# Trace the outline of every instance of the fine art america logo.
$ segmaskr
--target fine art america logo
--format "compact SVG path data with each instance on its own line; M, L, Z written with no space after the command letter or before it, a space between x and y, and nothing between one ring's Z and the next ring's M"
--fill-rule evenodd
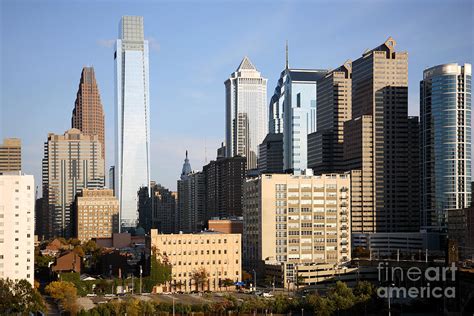
M378 280L383 286L377 288L377 295L382 298L410 298L414 299L433 298L455 298L455 286L445 286L449 283L452 284L455 280L455 272L457 269L453 263L451 267L429 267L424 270L415 266L408 268L404 268L397 266L389 266L388 262L380 262L377 267L378 273ZM393 284L393 280L397 280L397 285Z

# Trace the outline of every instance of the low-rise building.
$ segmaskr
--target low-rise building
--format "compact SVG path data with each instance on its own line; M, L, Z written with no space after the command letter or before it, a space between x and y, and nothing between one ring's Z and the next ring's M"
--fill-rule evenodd
M208 222L208 229L211 231L232 234L232 233L237 234L242 234L243 232L243 217L237 217L233 218L227 218L221 219L217 218L211 219Z
M309 172L304 175L278 174L264 174L257 178L247 180L244 186L244 232L243 237L244 265L248 271L256 270L265 274L265 265L282 266L281 272L285 275L280 278L290 283L296 283L298 276L305 278L304 274L298 273L297 268L302 265L329 264L337 267L349 262L351 257L350 240L350 174L326 174L314 176ZM300 281L307 284L311 281L305 280Z
M188 292L196 290L208 290L213 291L226 290L225 283L241 281L242 272L241 265L241 234L227 234L208 231L194 234L159 234L157 229L151 229L151 241L152 251L156 256L160 256L160 260L164 260L171 265L172 273L172 279L171 283L158 288L157 292L166 291L181 291ZM201 273L200 277L197 276Z

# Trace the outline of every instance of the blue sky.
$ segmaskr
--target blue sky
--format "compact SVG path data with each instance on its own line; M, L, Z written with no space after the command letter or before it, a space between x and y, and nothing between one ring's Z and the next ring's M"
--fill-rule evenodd
M23 171L33 175L40 186L43 148L48 132L61 133L68 129L82 66L94 65L106 117L107 167L113 164L113 94L114 88L113 43L117 36L119 19L123 15L143 15L145 23L145 35L150 41L151 149L151 178L175 190L185 151L189 149L192 168L199 170L206 160L215 159L215 151L224 138L225 104L223 83L247 54L268 82L268 94L272 94L284 64L285 40L289 41L290 66L297 68L335 68L346 60L359 58L366 48L373 48L384 42L391 34L398 43L397 50L409 51L409 114L418 115L419 83L424 68L447 62L473 62L474 1L232 1L47 1L20 1L4 0L0 2L1 18L0 137L20 137L23 142Z

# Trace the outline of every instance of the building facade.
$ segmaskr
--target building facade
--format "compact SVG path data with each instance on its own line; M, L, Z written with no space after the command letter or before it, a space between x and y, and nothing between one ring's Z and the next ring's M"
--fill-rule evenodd
M98 135L100 141L102 146L102 155L105 164L105 138L104 113L95 74L93 67L84 67L82 71L78 90L72 115L71 124L72 128L78 129L85 135Z
M242 216L242 188L246 175L246 163L248 159L240 156L221 158L211 162L203 167L203 171L205 184L205 212L204 216L205 224L210 219L214 217L224 218L229 217Z
M148 188L141 188L139 192L139 220L140 226L144 229L146 233L149 233L152 228L164 233L174 233L178 232L177 227L177 192L171 191L159 184L158 185L153 180L151 183L151 197L148 196Z
M175 230L190 233L202 230L206 224L205 219L205 180L203 172L193 172L188 158L188 153L186 150L186 157L184 162L180 179L177 183L178 194L177 213Z
M352 65L351 61L346 61L343 65L330 72L318 81L317 86L317 131L308 135L308 167L312 169L315 174L341 172L345 170L345 165L343 152L344 134L344 122L351 119Z
M422 227L429 230L444 231L447 227L447 214L449 210L468 208L471 202L471 108L472 70L470 64L443 64L425 70L420 85L421 151L421 193Z
M33 176L29 175L23 175L19 172L13 173L0 174L0 279L9 278L15 281L26 279L33 287L34 283L34 233L35 223L34 219L35 201L35 185Z
M328 264L339 265L350 261L351 255L350 238L350 199L351 193L350 178L349 174L325 174L317 176L307 175L275 174L264 174L255 179L248 179L244 186L244 230L243 237L244 265L248 271L255 269L263 270L265 265L283 265L286 274L285 279L296 283L297 265L303 265Z
M44 154L42 171L43 181L43 195L45 206L44 212L47 216L49 231L44 233L46 238L57 237L62 236L67 238L72 237L74 227L71 215L71 203L74 201L76 194L85 188L103 188L105 183L104 165L101 144L98 135L90 136L84 135L77 129L69 129L64 135L48 134L48 139L44 145Z
M111 189L82 189L82 191L76 195L76 198L73 207L75 226L75 237L84 242L85 242L94 238L107 238L118 232L119 224L118 215L119 217L119 203L112 190Z
M224 291L227 290L223 283L227 279L234 283L240 281L242 276L241 261L241 234L227 234L212 232L206 232L195 234L160 234L154 228L151 232L151 247L158 259L171 265L172 280L171 284L167 284L159 288L157 292L178 291L190 292L196 290ZM194 277L197 273L201 273L206 277L200 278Z
M258 147L265 137L267 130L267 79L263 78L251 62L248 57L245 57L235 72L231 74L230 78L225 81L226 97L226 157L232 157L237 155L246 157L247 161L247 168L252 169L257 168Z
M259 146L258 169L259 173L283 173L283 133L269 133L262 142Z
M5 138L0 146L0 174L10 172L17 172L21 171L21 140L17 138Z
M408 109L408 53L395 51L396 41L390 37L383 44L372 50L368 50L358 59L352 63L352 119L345 122L344 129L344 153L348 169L354 171L353 181L358 190L353 190L353 232L406 232L419 230L419 214L418 191L410 191L408 183L411 181L419 183L419 173L410 173L409 164L419 165L417 161L408 161L409 158L416 158L410 151L409 146L417 146L418 136L412 132L417 130L409 126Z
M149 83L148 41L144 39L143 17L135 16L123 16L119 26L119 38L116 42L115 61L115 177L114 182L115 194L118 198L120 203L120 217L121 229L125 230L136 226L138 220L137 203L137 193L140 187L149 187L150 177L150 116Z

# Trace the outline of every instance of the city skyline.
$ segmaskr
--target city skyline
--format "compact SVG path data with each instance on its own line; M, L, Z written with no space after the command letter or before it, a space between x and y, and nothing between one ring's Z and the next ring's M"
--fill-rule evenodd
M173 5L165 2L151 5L157 12L122 2L115 8L106 8L101 4L90 4L84 8L76 3L68 6L49 1L43 6L27 12L28 2L13 3L6 1L2 6L2 67L3 71L2 92L1 137L17 137L23 140L24 173L33 174L37 184L41 177L42 143L49 132L61 134L68 128L77 88L77 73L85 65L94 65L106 117L106 171L113 161L113 46L117 22L122 15L143 15L150 45L151 135L152 179L174 190L181 166L183 150L190 149L191 163L197 170L207 162L215 158L215 151L224 138L225 112L225 100L222 83L240 60L246 55L256 64L263 77L268 78L267 100L269 100L278 77L285 64L285 40L289 41L290 66L297 68L335 68L346 58L356 59L367 48L384 41L391 35L398 40L398 49L409 53L409 115L418 115L419 101L419 85L424 69L449 62L472 62L472 47L468 39L472 38L472 29L466 28L466 21L472 20L468 2L458 2L454 9L451 4L434 3L432 8L426 8L423 3L412 5L403 2L400 6L387 2L382 5L363 3L356 5L361 10L351 13L352 19L360 18L361 24L351 26L355 34L373 23L384 21L384 15L390 12L397 22L392 25L384 25L361 38L356 36L348 41L346 37L334 38L349 24L328 21L331 31L316 29L322 20L302 19L302 25L314 27L309 33L299 34L299 26L291 26L291 20L303 12L325 11L327 17L341 9L341 5L299 3L282 5L281 11L270 11L268 6L259 3L246 19L251 20L265 14L267 20L278 20L265 26L256 34L250 26L241 28L225 38L219 29L222 14L232 15L237 6L227 3L220 6L210 6L204 17L189 17L189 21L173 22L177 15L188 16L201 4ZM206 33L209 38L216 37L223 41L218 46L197 44ZM89 22L78 30L73 17L80 14ZM63 55L49 49L53 43L64 42ZM453 22L438 26L431 22L442 17ZM427 29L419 28L416 36L411 32L414 25L430 25ZM47 8L54 5L56 18L51 21ZM196 129L192 122L198 119L203 120L202 128ZM184 60L183 56L189 54L189 49L194 49L192 60ZM203 18L213 22L202 25L195 22ZM51 67L58 70L49 74L44 72ZM33 56L29 52L30 45L36 50ZM20 93L26 85L29 93ZM189 79L192 87L182 84ZM41 82L33 80L43 74ZM61 23L61 28L57 30L57 23ZM83 9L89 14L86 19Z

